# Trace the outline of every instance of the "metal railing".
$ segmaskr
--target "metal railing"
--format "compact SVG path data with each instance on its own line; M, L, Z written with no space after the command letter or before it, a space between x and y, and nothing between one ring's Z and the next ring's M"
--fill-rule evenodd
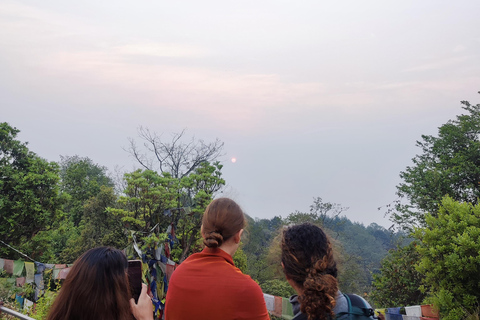
M0 310L2 314L3 313L8 314L20 319L25 320L36 320L32 318L13 310L7 308L2 306L0 306Z

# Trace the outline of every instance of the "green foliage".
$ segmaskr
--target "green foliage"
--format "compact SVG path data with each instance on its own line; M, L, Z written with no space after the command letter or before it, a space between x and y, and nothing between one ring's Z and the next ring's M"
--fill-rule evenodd
M242 248L240 247L235 253L233 257L234 265L242 271L242 273L245 273L247 269L247 257Z
M284 279L282 280L278 279L274 279L272 280L268 280L261 283L260 285L264 293L276 296L288 298L292 295L296 294L295 290L291 287L289 283Z
M340 214L348 209L348 207L343 207L339 204L328 202L324 202L321 197L316 197L310 207L309 213L304 213L297 211L290 214L285 220L285 225L294 224L298 224L306 222L310 222L327 228L331 227L330 223L333 223L334 219L340 216Z
M108 212L120 217L124 225L127 229L144 233L150 233L152 228L159 224L160 227L166 228L170 222L165 220L164 211L175 206L178 190L178 183L176 179L171 178L169 174L158 175L156 172L149 170L137 170L133 172L125 174L125 179L127 183L127 188L123 191L125 195L120 197L118 201L118 207L109 207Z
M18 288L16 287L16 283L14 278L10 278L6 277L6 274L3 270L0 274L0 300L6 300L7 297L11 297L13 295L18 292Z
M128 238L123 227L121 219L108 211L107 208L115 207L117 198L112 187L101 186L97 195L85 201L83 205L83 211L81 223L78 228L71 228L77 232L71 235L67 240L65 248L61 253L61 260L65 263L72 263L84 252L92 248L100 246L109 246L122 249L126 247Z
M143 149L138 147L134 139L130 139L130 146L128 150L131 154L146 171L153 171L163 177L170 177L176 184L176 190L175 205L167 206L169 220L177 225L176 235L182 250L177 261L181 262L192 253L199 250L198 243L200 236L201 218L206 207L211 201L215 193L221 189L226 183L221 176L222 165L216 160L221 154L224 143L217 139L213 142L206 143L202 140L197 140L193 137L188 141L184 140L185 130L179 133L172 134L171 141L165 142L161 136L147 128L139 127L139 137L145 142L142 143ZM132 224L137 224L137 220L129 220ZM129 214L117 212L125 217Z
M79 231L70 220L64 218L54 222L50 228L39 232L28 241L27 241L19 247L23 252L28 252L30 257L45 263L70 263L74 261L62 261L62 253L68 245L70 239L77 239Z
M82 158L77 155L71 157L62 155L60 165L61 191L68 194L68 200L64 206L64 211L68 213L75 226L78 226L83 216L83 206L85 202L99 193L102 186L110 187L114 186L112 179L107 174L107 168L96 164L88 157Z
M35 313L31 313L29 316L37 320L43 320L47 319L47 318L49 311L53 304L58 294L58 291L46 291L44 295L40 297L38 301L36 302Z
M198 250L195 245L201 237L200 231L203 213L208 205L213 199L214 194L218 191L225 185L225 181L222 177L221 169L224 167L218 161L211 163L204 161L196 166L189 174L179 178L180 186L178 193L177 204L178 208L188 208L188 210L182 209L173 210L173 221L177 221L177 227L176 234L183 252L178 260L181 262L193 252Z
M455 120L451 120L439 128L438 136L422 135L422 141L417 141L417 146L422 149L422 154L416 156L412 159L413 165L406 168L399 176L404 180L397 187L397 194L400 199L395 205L395 209L392 213L392 220L404 228L411 229L415 226L425 226L425 213L428 212L435 216L438 210L442 199L446 194L455 200L473 203L477 203L480 193L480 104L472 105L467 101L462 101L463 107L467 114L457 116ZM406 199L406 203L401 201Z
M277 260L271 258L279 257L279 243L272 244L272 242L279 233L280 228L283 226L283 220L279 217L275 217L271 219L257 219L255 220L247 216L247 225L244 234L244 245L243 249L247 257L247 269L246 273L256 280L260 283L269 280L284 276L275 271L279 268L280 262ZM278 252L272 253L272 248L276 248Z
M124 228L135 233L140 241L143 250L165 240L166 235L161 233L173 222L176 226L176 233L181 251L177 250L173 253L180 263L193 252L198 250L198 241L200 237L200 230L203 213L206 207L211 201L215 192L226 183L221 176L222 165L218 162L213 163L203 162L187 175L176 179L166 172L160 174L151 170L139 170L125 174L126 187L123 195L119 199L116 206L108 207L106 212L120 219Z
M428 289L428 300L438 306L443 319L463 319L467 313L474 313L479 304L480 292L480 206L467 203L460 203L449 197L445 197L442 202L437 215L425 215L426 227L417 229L415 235L422 243L416 248L421 256L418 271L426 276L424 282Z
M379 274L374 274L373 289L371 297L375 305L382 307L409 305L420 305L425 298L425 294L420 291L421 281L425 277L415 269L420 259L420 256L416 249L417 242L412 242L408 245L403 247L398 246L396 250L391 250L388 255L382 261L382 265Z
M45 281L47 288L36 303L35 312L31 310L20 309L18 304L15 301L15 294L20 294L29 300L33 300L34 289L32 284L26 284L22 287L16 287L16 280L3 272L0 275L0 299L4 302L6 307L29 316L34 319L42 320L46 319L49 311L57 295L60 288L59 281L55 279L53 289L48 285L50 281ZM14 317L8 317L10 316L3 317L0 314L0 319L17 319Z
M59 177L58 173L59 169L56 163L47 161L39 157L34 153L28 150L26 143L22 143L15 139L19 131L6 123L0 123L0 238L11 245L17 246L25 242L40 231L45 230L54 222L58 214L61 203L58 185ZM0 252L4 258L13 258L12 252L1 247Z

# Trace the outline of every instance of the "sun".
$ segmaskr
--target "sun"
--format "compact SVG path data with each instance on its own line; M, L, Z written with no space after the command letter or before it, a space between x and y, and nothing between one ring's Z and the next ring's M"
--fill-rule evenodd
M231 162L234 163L238 160L234 157L232 159L231 157Z

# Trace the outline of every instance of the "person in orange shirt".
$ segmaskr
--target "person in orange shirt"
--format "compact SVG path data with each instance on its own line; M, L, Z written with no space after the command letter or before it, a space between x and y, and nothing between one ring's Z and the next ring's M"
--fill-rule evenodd
M229 198L220 198L211 202L203 216L201 231L206 246L203 251L192 255L176 268L170 280L166 298L165 314L166 320L234 320L270 320L266 307L262 291L258 284L247 275L243 274L234 264L232 257L238 248L245 223L244 214L239 205Z

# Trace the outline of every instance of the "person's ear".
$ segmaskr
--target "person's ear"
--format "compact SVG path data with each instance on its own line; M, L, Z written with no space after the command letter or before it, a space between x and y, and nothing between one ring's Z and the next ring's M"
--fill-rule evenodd
M281 262L282 269L284 274L287 281L290 280L290 279L286 273L285 270L284 264L285 263Z
M240 230L236 235L235 233L234 239L236 244L240 243L242 234L243 234L244 229L240 229Z

